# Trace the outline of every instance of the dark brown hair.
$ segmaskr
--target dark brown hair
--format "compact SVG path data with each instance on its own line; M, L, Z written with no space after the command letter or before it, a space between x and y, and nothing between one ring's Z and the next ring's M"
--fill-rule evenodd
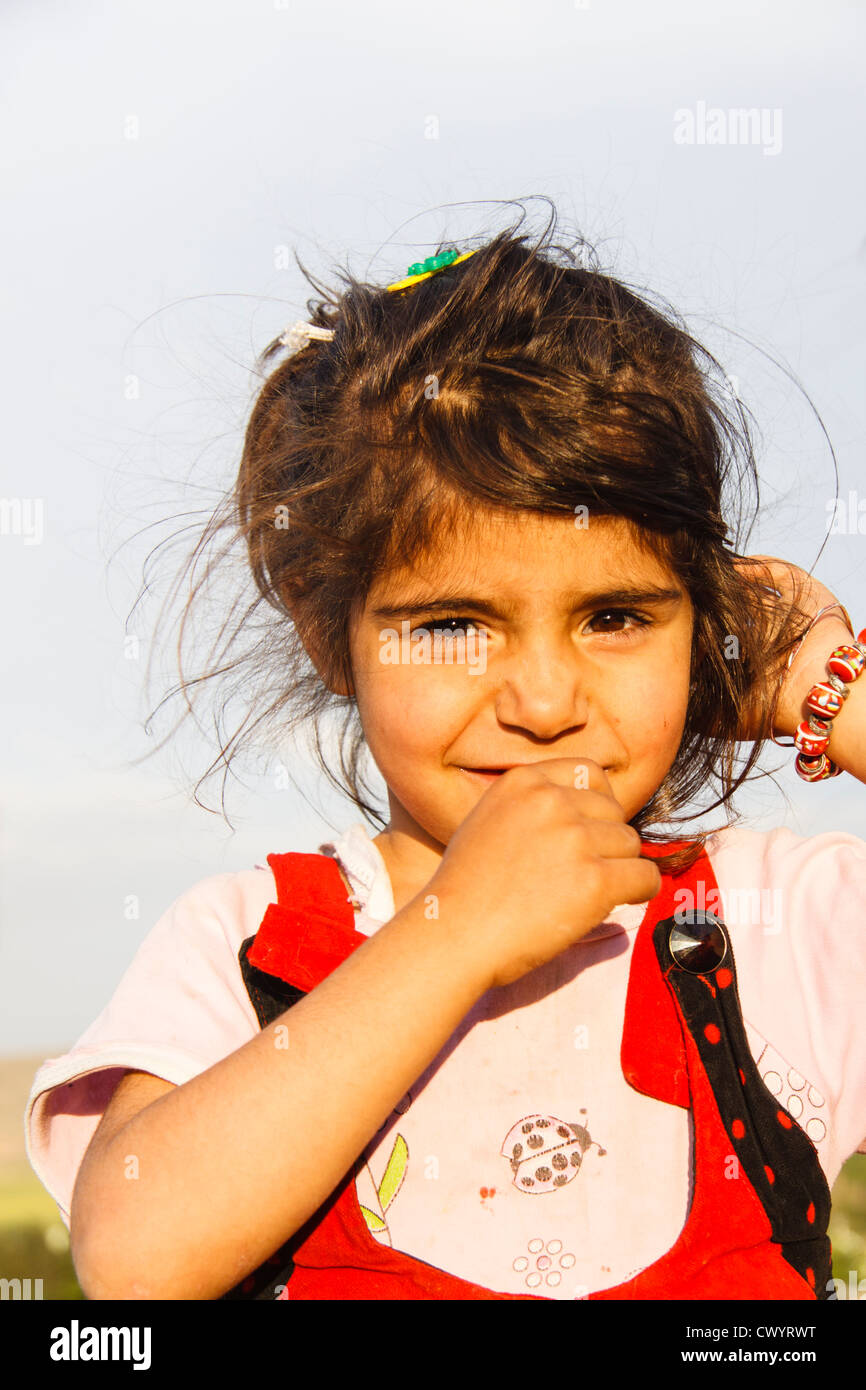
M678 755L658 790L630 822L648 840L662 845L685 837L673 825L725 805L750 775L770 730L771 702L764 685L809 621L800 608L737 573L726 513L742 507L745 485L759 486L747 416L715 359L693 339L674 311L599 270L596 255L580 237L570 247L554 243L555 215L535 241L517 227L495 234L464 261L400 292L363 282L345 270L339 294L301 270L320 297L306 301L309 322L334 331L333 341L314 340L292 356L274 339L258 360L265 378L249 417L236 485L204 529L186 567L191 593L181 621L181 655L190 616L213 572L239 544L247 556L255 591L232 605L202 671L190 678L180 657L180 686L189 713L201 690L213 683L220 699L217 727L233 700L242 700L243 716L196 788L253 740L310 723L322 772L373 822L385 826L360 773L365 739L354 700L329 688L343 680L350 691L349 622L377 576L394 564L407 565L433 545L439 528L474 506L568 516L584 503L592 515L628 518L638 543L669 567L687 589L695 614L689 708ZM755 709L757 736L737 773L735 742L746 704ZM339 717L339 769L335 774L322 747L321 726L325 714ZM674 874L695 861L709 830L684 850L658 859L660 868ZM676 815L716 779L718 799L687 816ZM311 663L308 650L327 655L322 679Z

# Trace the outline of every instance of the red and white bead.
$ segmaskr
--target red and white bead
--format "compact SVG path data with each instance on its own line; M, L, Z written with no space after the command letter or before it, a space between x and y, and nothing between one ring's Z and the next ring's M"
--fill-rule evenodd
M834 649L827 661L829 677L827 682L820 682L813 686L804 702L808 715L798 726L793 740L799 752L794 763L800 777L811 783L840 775L842 768L829 757L827 752L833 720L840 712L849 691L834 687L833 681L849 684L858 678L866 667L866 627L855 638L856 645L844 644Z
M833 719L839 714L845 701L845 696L827 683L821 682L813 686L805 702L805 708L812 714L824 719Z
M795 761L795 767L800 777L809 782L814 782L833 777L841 773L842 768L833 761L823 752L818 758L809 757L799 754Z
M807 757L817 757L824 753L829 743L831 723L811 717L810 719L802 721L798 726L794 736L795 745L802 754Z
M841 680L848 682L855 680L862 672L866 663L866 658L856 646L843 644L832 651L827 663L828 669Z

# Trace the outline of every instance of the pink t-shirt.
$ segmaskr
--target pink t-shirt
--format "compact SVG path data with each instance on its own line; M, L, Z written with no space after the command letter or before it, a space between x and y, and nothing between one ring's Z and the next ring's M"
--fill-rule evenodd
M572 1299L626 1280L667 1253L685 1225L693 1192L691 1112L637 1093L621 1075L620 1051L631 951L646 905L627 904L556 958L509 986L485 993L368 1145L355 1189L368 1227L377 1240L460 1277L498 1291ZM866 922L866 841L835 830L806 839L785 828L763 833L734 827L710 837L706 846L722 900L705 904L722 916L731 937L748 1043L765 1083L811 1138L830 1187L850 1154L866 1151ZM204 879L175 901L143 941L108 1005L67 1054L45 1062L34 1079L25 1117L28 1157L67 1225L75 1175L104 1109L125 1070L144 1070L181 1085L246 1043L260 1030L237 964L241 942L254 934L277 891L268 866ZM584 1126L592 1140L573 1179L555 1190L528 1192L510 1165L512 1129L539 1116ZM361 822L318 849L337 856L357 898L356 929L369 936L395 913L391 886L381 854Z

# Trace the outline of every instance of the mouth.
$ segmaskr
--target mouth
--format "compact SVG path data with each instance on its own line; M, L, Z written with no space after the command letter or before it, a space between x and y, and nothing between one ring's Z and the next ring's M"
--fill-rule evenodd
M512 767L533 765L530 763L517 763L491 768L479 768L461 767L457 769L469 776L486 783L490 783ZM608 772L609 768L604 766L603 771Z

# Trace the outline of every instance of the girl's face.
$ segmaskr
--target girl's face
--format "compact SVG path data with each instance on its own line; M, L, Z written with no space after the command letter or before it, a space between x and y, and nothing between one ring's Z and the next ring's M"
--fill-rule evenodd
M693 615L686 590L664 566L635 547L628 522L618 518L593 518L581 529L571 517L479 510L459 530L443 533L433 556L379 578L352 626L350 645L355 694L368 746L389 790L390 825L376 840L391 875L397 910L419 891L435 871L449 839L494 780L472 771L565 757L591 758L604 769L627 821L652 797L675 759L685 723L689 690ZM447 661L448 629L467 632L464 660ZM413 648L428 660L410 660Z

